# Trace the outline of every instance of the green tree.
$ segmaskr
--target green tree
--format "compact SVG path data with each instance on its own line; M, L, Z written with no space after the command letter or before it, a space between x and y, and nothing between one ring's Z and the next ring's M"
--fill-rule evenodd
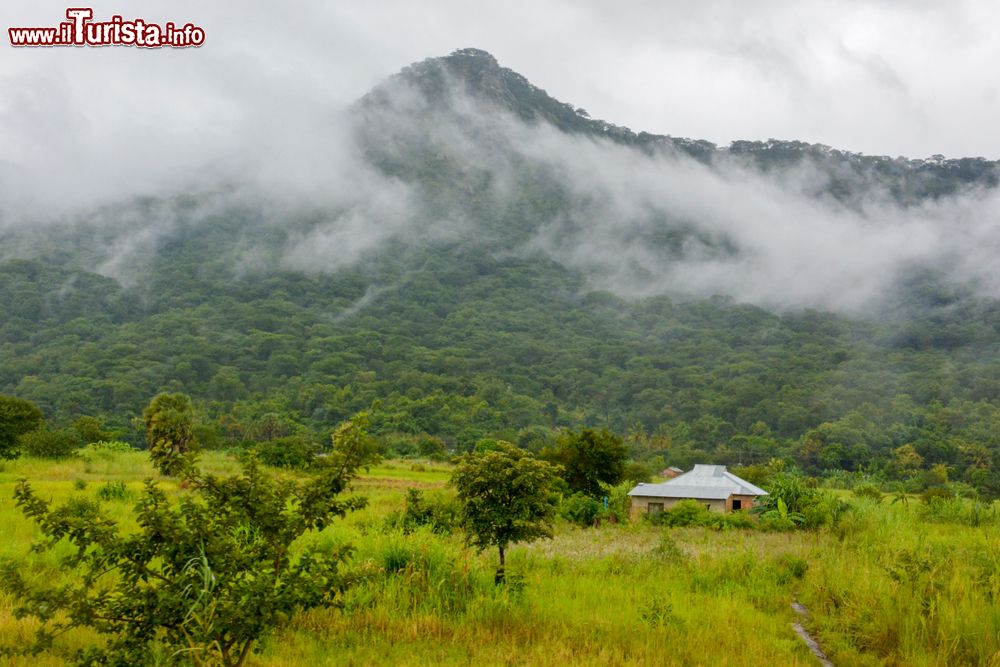
M625 473L625 463L627 459L627 448L621 438L605 429L598 431L587 427L579 431L566 430L558 437L554 448L543 451L543 457L562 466L564 479L572 492L582 493L594 497L601 495L601 483L614 485L622 481Z
M103 441L108 441L113 439L113 434L105 430L103 426L103 420L97 417L91 416L81 416L74 420L71 426L73 430L77 432L83 444L88 444Z
M467 453L460 458L451 478L451 484L457 489L461 521L467 533L467 541L482 550L496 546L498 550L499 564L495 579L497 583L503 583L505 576L505 550L511 542L529 541L552 536L552 522L556 512L557 502L554 490L558 477L556 467L509 443L500 441L495 449L479 453Z
M181 393L174 394L161 394L155 397L144 410L142 417L146 430L146 434L150 455L156 468L164 475L178 475L192 462L191 457L198 443L194 434L194 410L190 397Z
M292 545L303 536L323 529L335 518L365 505L365 498L339 496L359 469L372 459L362 417L339 428L330 461L321 474L302 482L277 481L267 476L251 456L240 475L218 478L186 467L190 492L174 503L150 479L136 508L138 530L123 530L104 514L99 503L87 498L74 498L56 509L37 495L26 480L17 484L15 502L37 524L44 538L37 548L47 550L66 540L73 548L62 561L70 576L58 587L35 584L18 561L4 564L0 586L20 599L14 615L36 617L41 624L32 643L20 649L31 654L59 648L54 640L65 631L85 626L105 638L101 645L80 649L68 656L79 665L143 665L155 663L237 666L245 663L255 642L302 609L340 605L340 595L350 583L340 568L352 550L347 546L334 547L314 542L293 554Z
M10 459L18 457L18 440L22 435L38 429L44 422L44 417L41 411L31 402L15 397L0 395L0 459Z

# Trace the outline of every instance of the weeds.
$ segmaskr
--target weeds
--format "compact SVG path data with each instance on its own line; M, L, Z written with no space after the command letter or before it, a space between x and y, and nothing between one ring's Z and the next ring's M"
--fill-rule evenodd
M103 501L124 501L130 498L131 494L125 482L119 481L113 481L102 484L98 489L96 493L97 498Z

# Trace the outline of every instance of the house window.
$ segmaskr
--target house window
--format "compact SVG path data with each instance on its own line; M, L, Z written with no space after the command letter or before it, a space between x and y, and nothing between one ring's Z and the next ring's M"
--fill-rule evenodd
M732 510L734 511L743 509L742 508L742 503L740 499L733 499L732 502Z
M647 512L651 514L658 513L663 511L663 503L647 503Z

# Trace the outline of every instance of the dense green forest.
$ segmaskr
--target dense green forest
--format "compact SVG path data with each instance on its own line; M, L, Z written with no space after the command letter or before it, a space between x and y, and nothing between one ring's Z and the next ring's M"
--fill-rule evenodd
M320 224L328 212L307 205L283 218L226 196L225 190L133 201L32 233L9 225L0 234L0 391L39 405L54 429L85 415L100 417L109 431L142 446L143 431L133 420L159 391L184 391L197 401L202 444L219 448L295 435L324 440L333 426L359 410L371 410L371 431L397 454L468 450L481 438L502 438L538 450L562 427L604 426L626 437L632 456L649 467L702 463L757 464L783 457L812 475L844 469L913 480L949 478L991 496L1000 492L1000 302L929 267L916 267L900 278L877 312L848 314L798 307L764 309L723 295L664 293L632 297L597 287L586 272L526 243L545 220L582 204L553 168L517 155L498 124L463 126L463 141L480 141L513 168L500 189L495 171L453 149L439 129L446 120L461 121L433 91L463 80L468 92L531 123L551 123L565 133L599 136L635 151L683 151L704 163L735 162L766 175L808 160L829 176L816 194L850 204L861 191L879 186L905 207L972 187L995 188L997 165L979 159L911 161L871 158L793 142L737 142L725 150L703 142L633 134L560 103L477 51L414 65L355 106L359 143L371 167L420 194L408 200L412 231L366 247L350 262L305 269L282 261L280 249ZM668 256L684 255L698 230L666 218L648 242ZM390 92L401 81L426 92L431 103L401 122ZM128 255L117 240L134 231L158 230L147 251ZM725 239L700 239L721 254L734 252ZM449 219L449 234L434 232ZM106 268L120 254L128 262Z

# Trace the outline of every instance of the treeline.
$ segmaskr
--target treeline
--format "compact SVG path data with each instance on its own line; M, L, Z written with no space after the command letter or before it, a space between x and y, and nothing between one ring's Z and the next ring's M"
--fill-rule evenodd
M779 315L723 298L678 303L662 296L628 303L605 293L586 292L584 278L542 258L498 258L481 250L446 247L387 250L378 263L326 274L271 272L234 278L229 242L236 243L245 222L223 216L213 224L188 228L150 260L146 281L128 288L114 280L40 261L13 260L0 264L0 391L35 403L58 431L87 414L138 446L143 435L132 424L152 395L165 391L189 393L198 405L200 438L212 448L324 433L348 416L373 405L371 430L399 455L468 451L482 438L502 439L533 448L563 428L605 427L627 438L635 459L653 467L704 462L755 464L778 456L814 475L830 470L886 470L895 478L943 464L951 477L989 493L998 491L993 465L1000 448L1000 357L1000 311L996 303L943 289L930 278L914 281L889 320L879 323L808 311Z

